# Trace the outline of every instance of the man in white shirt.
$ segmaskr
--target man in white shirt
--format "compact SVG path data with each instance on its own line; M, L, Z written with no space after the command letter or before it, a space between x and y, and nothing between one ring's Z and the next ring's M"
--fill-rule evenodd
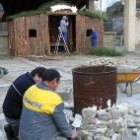
M68 33L67 32L67 28L69 24L68 19L66 16L63 16L60 22L60 28L61 30L66 43L67 43L67 39Z

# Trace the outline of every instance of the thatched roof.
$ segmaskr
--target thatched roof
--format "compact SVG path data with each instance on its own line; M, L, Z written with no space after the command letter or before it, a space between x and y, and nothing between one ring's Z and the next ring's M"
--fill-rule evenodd
M23 11L35 10L36 9L41 5L44 3L49 2L47 3L52 2L54 1L59 2L63 0L0 0L1 3L5 12L6 17L7 16L16 14ZM88 3L89 0L64 0L62 1L70 4L75 5L79 8Z

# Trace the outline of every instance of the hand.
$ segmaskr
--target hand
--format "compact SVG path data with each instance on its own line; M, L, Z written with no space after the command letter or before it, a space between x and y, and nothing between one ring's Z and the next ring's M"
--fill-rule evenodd
M75 128L72 132L71 139L72 140L76 140L77 137L78 139L78 133Z

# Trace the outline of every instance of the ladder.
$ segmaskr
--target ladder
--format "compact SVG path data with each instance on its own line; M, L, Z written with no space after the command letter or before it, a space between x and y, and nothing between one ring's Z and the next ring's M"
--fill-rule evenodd
M58 51L60 44L61 39L62 39L64 44L63 45L65 50L69 55L70 53L70 52L68 48L67 44L65 40L60 27L58 27L58 34L57 41L55 47L55 54L59 53L58 52Z

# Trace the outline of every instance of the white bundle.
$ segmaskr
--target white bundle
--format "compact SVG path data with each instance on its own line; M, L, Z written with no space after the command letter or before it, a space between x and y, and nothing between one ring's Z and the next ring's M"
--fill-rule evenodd
M93 122L94 119L96 115L97 111L97 106L92 106L94 107L90 107L82 109L82 116L84 117L84 121L86 118L86 122L90 122L88 123Z
M110 114L112 119L119 119L121 115L120 110L116 108L111 108L108 110Z
M91 61L87 61L86 64L88 66L93 66L94 64L94 60L89 60Z
M122 103L117 105L116 104L116 109L117 107L120 112L122 116L123 117L127 115L128 113L128 107L129 109L128 104L124 103Z
M138 117L134 119L134 123L137 123L135 124L140 123L140 118Z
M89 124L84 122L81 127L83 130L89 130L87 131L95 129L97 127L95 126L94 125L89 123Z
M98 135L94 137L94 140L110 140L110 138L100 135Z
M129 123L128 121L127 127L130 128L134 128L138 126L134 123Z
M64 113L68 122L68 123L74 121L73 112L71 110L65 109L64 108Z
M94 125L107 125L108 123L108 121L104 121L100 120L97 118L95 118L93 122Z
M105 112L107 111L104 109L100 109L97 111L97 115L100 120L109 121L111 118L111 116L109 112Z
M114 124L115 122L118 126L119 125L123 126L123 122L124 122L123 118L119 118L118 120L114 120Z
M81 130L80 133L79 133L82 140L87 140L88 135L89 136L92 137L94 135L92 134L94 133L90 132L84 130Z
M92 136L87 136L85 140L93 140Z
M73 126L76 128L80 128L80 127L82 123L82 116L79 114L75 114L75 117L73 122L72 125Z
M140 131L138 131L137 134L137 140L140 140Z
M140 130L138 128L134 128L133 130L132 128L132 133L133 135L137 135L137 134Z
M116 66L124 62L124 60L114 58L110 57L98 57L100 58L91 59L88 61L87 61L85 65L91 66L100 65L105 65L112 66Z
M119 120L114 120L110 121L108 125L110 130L111 128L114 132L119 133L121 132L124 127L123 124L123 119L121 118L117 119Z
M121 136L120 135L115 133L112 137L112 139L110 140L121 140Z
M103 134L104 135L107 131L107 127L103 127L105 128L96 128L96 130L94 130L94 133L99 134Z
M140 117L140 111L136 111L135 115L138 117Z
M111 138L115 133L114 130L110 129L109 128L106 134L106 136Z

